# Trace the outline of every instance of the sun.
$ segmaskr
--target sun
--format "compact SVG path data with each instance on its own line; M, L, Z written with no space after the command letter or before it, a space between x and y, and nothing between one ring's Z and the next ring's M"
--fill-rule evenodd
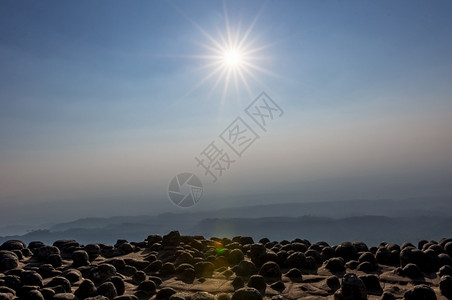
M253 95L251 88L250 81L256 82L265 87L256 74L261 73L265 73L274 76L278 76L262 67L269 61L269 57L264 55L264 51L273 44L260 44L261 35L257 37L253 36L253 30L258 20L261 10L255 17L246 29L241 28L242 21L238 22L236 26L231 25L227 12L226 7L224 7L224 17L225 25L223 30L217 29L217 33L209 32L194 21L181 11L184 15L202 34L206 39L206 41L195 42L203 48L205 53L198 55L191 55L190 57L203 60L204 64L199 68L202 70L208 70L208 73L185 95L187 95L205 84L209 84L211 88L211 93L222 85L222 92L221 103L223 103L226 97L231 91L231 87L235 87L236 96L241 94L242 89L245 89L249 97Z
M233 68L238 68L243 67L242 61L243 57L243 53L238 49L230 49L225 52L223 58L224 63L226 67Z

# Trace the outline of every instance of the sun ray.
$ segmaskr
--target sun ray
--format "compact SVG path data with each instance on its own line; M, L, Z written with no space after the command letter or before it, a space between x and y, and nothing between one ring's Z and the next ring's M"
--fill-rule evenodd
M196 70L201 70L206 69L211 70L189 91L188 95L211 80L214 80L208 95L211 95L221 84L220 101L222 108L225 103L225 98L235 92L236 99L241 102L240 97L241 89L243 89L248 96L253 97L251 81L257 82L258 84L263 85L256 73L261 73L273 76L278 76L266 69L263 65L268 60L269 56L263 56L262 53L274 44L259 44L262 39L262 34L252 36L263 10L262 6L249 25L242 28L242 20L238 21L235 27L232 26L230 16L226 7L226 2L223 0L224 20L224 30L216 29L216 38L206 30L189 17L177 7L175 8L187 19L195 26L206 39L207 42L194 42L209 53L202 55L192 55L191 58L206 60L205 64Z

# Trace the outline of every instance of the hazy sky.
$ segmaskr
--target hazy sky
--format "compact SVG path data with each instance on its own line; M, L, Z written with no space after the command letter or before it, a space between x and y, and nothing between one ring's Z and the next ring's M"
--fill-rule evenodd
M179 172L194 172L204 182L204 197L193 210L271 201L306 201L393 198L452 195L452 1L133 1L0 1L0 225L58 221L85 216L153 213L163 211L180 211L165 197L169 180ZM284 110L284 114L270 125L267 132L256 130L260 137L215 184L197 166L194 158L230 124L263 90ZM238 67L243 75L229 80L212 63L222 62L214 50L228 43L228 29L232 42L243 39L248 54Z

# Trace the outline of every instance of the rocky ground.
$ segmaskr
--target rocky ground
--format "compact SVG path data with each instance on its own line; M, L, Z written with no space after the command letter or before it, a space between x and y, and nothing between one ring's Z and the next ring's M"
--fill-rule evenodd
M279 242L262 239L258 242L249 237L217 238L206 239L200 236L181 236L176 230L164 236L150 235L144 242L130 242L119 239L115 245L95 244L81 245L73 240L59 240L48 246L38 241L27 244L17 240L4 242L0 248L0 299L114 299L118 300L137 299L207 300L280 299L452 299L452 239L443 239L439 241L419 241L417 246L407 243L401 245L384 243L371 247L361 242L345 242L338 245L330 245L325 242L312 243L301 239Z

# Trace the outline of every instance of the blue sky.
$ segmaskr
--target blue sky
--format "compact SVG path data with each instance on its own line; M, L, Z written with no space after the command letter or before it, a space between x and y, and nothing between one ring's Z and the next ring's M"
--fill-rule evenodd
M167 182L179 171L197 171L193 158L231 122L262 90L268 93L285 109L285 114L249 153L214 186L206 179L206 197L198 207L216 207L216 198L256 194L267 190L298 193L301 201L355 198L402 197L451 194L448 178L452 170L452 146L450 113L452 104L452 1L446 1L166 1L138 1L132 2L82 1L72 2L50 1L1 1L0 10L0 206L20 223L27 217L18 208L24 205L60 205L58 215L78 217L86 215L149 212L175 209L165 197ZM212 52L203 46L212 44L200 28L216 39L225 34L227 18L233 33L240 27L242 34L256 21L247 41L254 41L250 48L258 49L252 62L269 73L253 70L258 82L248 75L249 91L241 84L237 92L232 84L223 94L224 79L213 89L217 76L197 86L212 70L205 67ZM95 203L98 210L72 210L77 201ZM138 198L136 207L124 210L124 203ZM369 178L360 188L353 184L356 178ZM236 205L232 200L220 205ZM112 208L102 212L106 205Z

